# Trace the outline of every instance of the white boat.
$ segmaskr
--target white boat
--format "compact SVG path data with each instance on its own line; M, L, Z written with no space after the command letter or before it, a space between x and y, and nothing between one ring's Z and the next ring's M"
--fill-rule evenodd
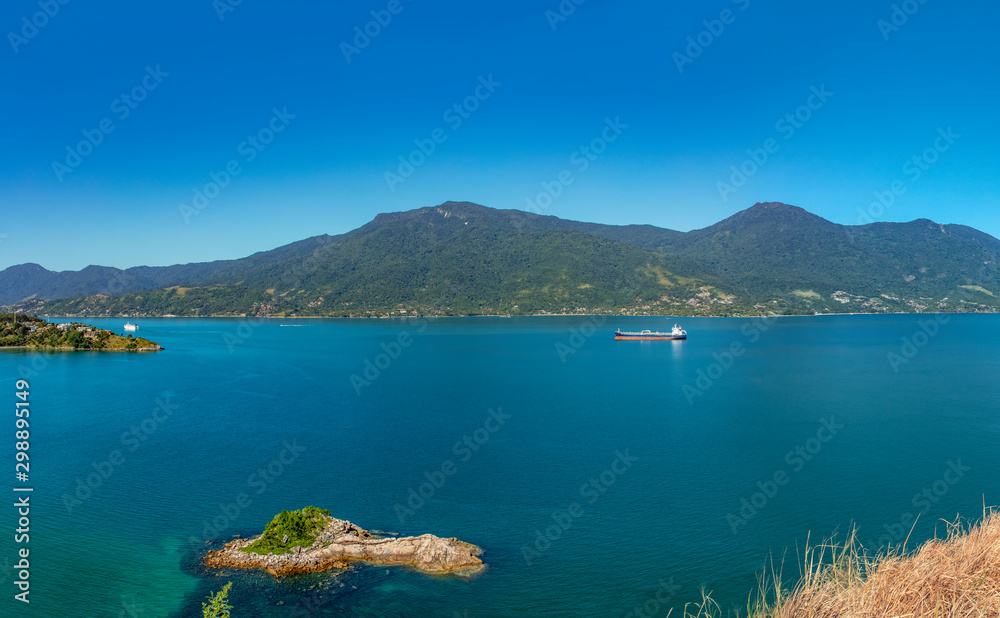
M130 323L126 323L124 326L124 330L127 331L137 331L138 329L138 325L136 324Z

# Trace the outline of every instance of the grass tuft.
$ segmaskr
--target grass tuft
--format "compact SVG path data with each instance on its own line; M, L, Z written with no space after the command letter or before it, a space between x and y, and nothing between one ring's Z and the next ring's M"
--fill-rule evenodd
M776 571L773 564L760 576L758 590L747 603L748 618L770 618L971 617L1000 616L1000 514L991 510L977 524L964 524L959 520L948 522L946 538L929 540L913 552L906 552L904 544L875 555L868 554L858 540L856 528L852 528L842 543L834 537L816 545L807 544L799 560L800 576L798 583L789 589L784 586L780 567ZM723 614L708 592L702 591L702 601L685 606L682 618L714 618Z

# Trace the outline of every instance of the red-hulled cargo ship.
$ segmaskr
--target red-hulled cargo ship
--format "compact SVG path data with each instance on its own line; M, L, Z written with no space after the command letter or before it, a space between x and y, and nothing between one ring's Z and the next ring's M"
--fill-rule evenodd
M688 337L686 331L675 324L670 333L649 330L635 331L626 331L616 330L615 335L615 340L684 340Z

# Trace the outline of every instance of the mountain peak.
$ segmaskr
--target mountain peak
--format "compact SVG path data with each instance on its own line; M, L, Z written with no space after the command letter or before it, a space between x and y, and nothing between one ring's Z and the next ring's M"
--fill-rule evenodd
M812 213L800 207L780 202L759 202L742 212L766 212L770 214L783 214L787 213L799 215L803 214L815 217Z
M777 225L783 228L819 224L823 225L834 226L835 224L804 209L799 207L780 202L759 202L748 208L738 212L724 220L704 229L708 232L723 229L728 229L734 226Z
M462 201L447 201L435 206L430 206L404 211L377 214L374 219L361 229L374 225L380 225L395 221L410 220L429 215L457 216L461 219L473 214L481 214L495 210L490 208L470 202Z
M778 202L758 202L749 208L779 208L783 207L788 208L799 208L783 202Z
M496 209L490 208L470 202L465 202L447 201L435 207L427 209L445 217L454 216L463 219L476 215L482 216L488 213L498 213Z
M33 272L46 271L48 270L36 263L29 262L10 266L2 272L13 272L17 271L26 272Z
M468 209L477 210L482 209L486 209L487 207L474 203L466 201L447 201L437 206L437 208L449 210Z

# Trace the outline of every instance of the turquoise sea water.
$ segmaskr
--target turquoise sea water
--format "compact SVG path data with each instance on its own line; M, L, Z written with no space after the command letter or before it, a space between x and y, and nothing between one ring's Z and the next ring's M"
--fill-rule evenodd
M999 316L962 315L939 324L933 316L832 316L766 320L682 319L691 339L684 342L615 342L614 328L669 328L665 319L583 317L446 319L433 321L141 319L139 334L167 348L154 354L0 352L0 373L11 410L18 373L29 371L31 411L31 612L13 600L15 572L5 571L0 614L47 616L196 616L207 593L233 580L234 616L542 616L661 616L711 589L724 605L742 606L770 555L788 551L786 572L795 573L795 546L857 523L863 540L874 546L903 540L918 513L911 544L943 532L942 519L980 516L984 505L1000 504ZM277 511L313 504L371 530L457 537L484 547L488 571L470 580L373 567L280 580L252 573L209 573L197 564L205 543L258 532ZM8 505L0 517L8 529L0 546L0 570L15 559L16 510ZM13 480L13 413L9 413L5 453ZM92 320L94 325L120 330L123 320Z

